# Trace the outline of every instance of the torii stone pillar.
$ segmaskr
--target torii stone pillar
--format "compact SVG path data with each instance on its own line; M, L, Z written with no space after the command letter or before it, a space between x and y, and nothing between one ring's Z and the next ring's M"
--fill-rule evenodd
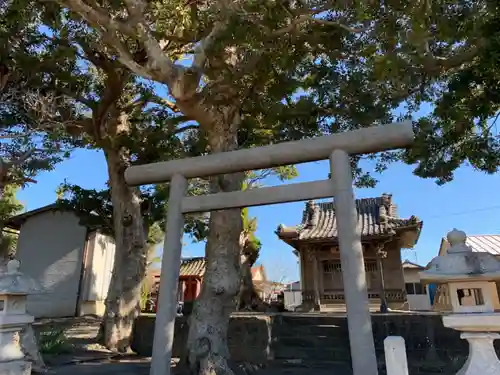
M367 288L360 228L358 224L357 212L352 184L352 176L349 156L344 150L335 150L330 156L331 177L334 188L335 198L334 203L336 214L339 246L348 323L349 337L353 370L353 374L374 375L378 373L369 307Z
M185 195L187 188L187 181L185 177L179 174L175 174L171 180L170 186L167 215L166 233L163 250L161 268L160 284L157 302L157 310L152 352L152 357L156 362L156 366L151 366L150 375L164 375L170 373L170 368L177 310L177 301L180 269L182 246L182 240L184 221L182 209L182 201ZM168 364L168 370L165 371L162 364Z
M355 375L377 375L377 364L373 342L362 251L357 223L349 160L349 155L369 153L410 146L414 137L411 122L361 129L333 135L254 148L214 154L205 156L130 167L124 172L127 183L133 186L171 181L160 285L150 375L169 375L176 313L177 292L181 255L181 241L183 225L182 214L265 205L331 197L336 196L335 205L339 213L337 220L351 347L352 366ZM203 177L323 160L331 156L332 179L312 182L191 197L184 197L188 178Z

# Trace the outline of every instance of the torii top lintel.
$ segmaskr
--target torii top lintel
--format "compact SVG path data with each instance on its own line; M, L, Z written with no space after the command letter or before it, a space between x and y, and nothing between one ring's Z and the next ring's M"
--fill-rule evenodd
M335 149L340 149L352 155L379 152L387 150L411 146L414 139L413 129L410 120L381 126L364 128L352 131L325 136L281 143L259 147L190 158L147 164L129 167L125 172L125 179L130 186L167 182L176 174L180 174L187 178L204 177L221 174L263 169L285 165L316 161L327 159Z

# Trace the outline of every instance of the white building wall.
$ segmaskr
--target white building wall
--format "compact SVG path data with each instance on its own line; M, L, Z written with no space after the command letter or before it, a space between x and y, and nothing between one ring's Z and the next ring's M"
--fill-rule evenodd
M420 311L424 311L431 310L430 298L427 290L429 289L425 288L425 294L412 294L407 292L407 298L410 311L411 310ZM410 283L416 284L420 284L420 280L419 273L422 270L418 269L404 268L403 271L404 276L405 284Z
M80 280L82 272L83 251L86 240L87 229L79 224L79 218L71 212L49 211L32 216L21 226L16 256L21 263L23 272L37 280L44 289L43 293L29 295L27 301L28 312L38 318L61 317L74 316L76 313Z
M105 306L104 303L107 296L113 270L115 251L115 245L114 241L111 237L101 233L95 232L89 237L86 260L85 258L84 285L80 310L80 315L92 314L95 315L103 315Z

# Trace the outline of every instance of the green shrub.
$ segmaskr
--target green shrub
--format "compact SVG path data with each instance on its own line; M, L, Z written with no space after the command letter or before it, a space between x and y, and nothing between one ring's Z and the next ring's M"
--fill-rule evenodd
M39 347L40 352L44 354L62 354L67 353L71 351L71 346L68 342L64 329L54 329L40 332L38 341Z

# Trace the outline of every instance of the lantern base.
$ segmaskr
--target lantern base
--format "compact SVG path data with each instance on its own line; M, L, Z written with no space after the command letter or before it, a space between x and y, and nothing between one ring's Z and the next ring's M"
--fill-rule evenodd
M26 361L21 360L21 361L0 362L0 374L5 375L30 375L31 373L31 363Z
M461 338L466 339L469 343L469 355L467 361L457 375L475 375L479 374L484 375L496 375L500 374L500 364L493 345L493 341L500 338L500 334L492 333L465 332L461 334Z
M463 332L500 332L500 313L468 313L466 314L452 314L443 317L443 326L454 329Z

